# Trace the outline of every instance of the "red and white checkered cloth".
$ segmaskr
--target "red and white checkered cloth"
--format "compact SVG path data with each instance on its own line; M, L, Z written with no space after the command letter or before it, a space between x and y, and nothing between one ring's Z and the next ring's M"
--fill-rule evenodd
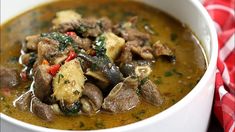
M214 21L217 30L219 46L219 55L217 61L216 86L215 87L214 112L224 129L225 132L235 132L235 0L205 0L204 5Z

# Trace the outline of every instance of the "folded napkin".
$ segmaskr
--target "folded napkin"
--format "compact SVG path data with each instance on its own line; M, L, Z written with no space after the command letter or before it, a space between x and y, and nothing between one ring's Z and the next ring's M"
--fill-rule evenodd
M214 107L213 108L215 114L218 119L223 127L225 132L235 132L235 0L205 0L204 5L207 10L214 21L214 24L217 30L219 47L219 52L217 62L216 80L215 89Z

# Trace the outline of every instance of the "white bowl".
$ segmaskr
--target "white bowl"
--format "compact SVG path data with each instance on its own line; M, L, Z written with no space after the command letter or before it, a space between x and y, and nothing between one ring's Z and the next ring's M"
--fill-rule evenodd
M128 132L132 131L135 132L144 132L142 131L155 132L157 131L162 132L169 132L173 131L180 132L202 132L207 130L210 115L212 106L214 92L215 76L216 69L217 49L218 51L217 42L217 38L216 31L213 25L213 23L210 17L199 1L195 0L147 0L145 1L137 0L157 8L171 15L179 20L189 26L199 39L201 41L207 57L209 64L208 68L202 78L192 91L177 103L166 110L156 115L142 121L137 122L129 125L108 129L98 130L95 132L119 132L123 131ZM5 0L1 2L1 24L6 21L10 18L37 5L43 3L51 1L49 0L26 0L22 1L18 0ZM36 132L42 131L51 132L67 132L69 131L50 129L32 125L12 118L6 115L1 113L1 132L27 132L31 131Z

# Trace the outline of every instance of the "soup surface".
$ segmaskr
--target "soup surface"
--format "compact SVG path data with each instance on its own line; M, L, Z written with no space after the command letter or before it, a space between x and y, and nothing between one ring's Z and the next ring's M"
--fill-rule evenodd
M49 128L72 130L82 130L101 129L115 127L125 125L142 120L157 114L173 105L189 93L201 78L206 69L206 62L199 41L187 27L168 15L158 10L143 4L130 1L118 0L101 0L95 2L91 0L79 0L75 1L69 0L64 1L58 1L37 7L25 13L18 16L1 26L0 65L7 67L14 68L20 71L24 68L18 61L21 54L21 48L26 36L40 33L47 32L52 25L51 21L55 16L56 12L63 10L73 10L85 17L94 16L98 18L105 16L109 18L114 24L126 21L132 17L137 16L138 20L136 24L138 30L142 32L150 34L150 43L160 41L173 50L176 58L174 62L170 62L163 58L157 58L151 67L152 71L149 77L151 81L157 85L162 97L164 101L161 105L155 106L147 102L140 98L140 101L136 107L127 111L116 113L101 111L91 115L77 115L73 116L57 115L54 117L53 121L49 122L39 118L29 111L21 111L13 105L14 100L24 93L29 90L32 81L28 80L24 81L22 80L18 86L14 88L0 88L0 100L1 104L0 111L3 113L12 117L28 123Z

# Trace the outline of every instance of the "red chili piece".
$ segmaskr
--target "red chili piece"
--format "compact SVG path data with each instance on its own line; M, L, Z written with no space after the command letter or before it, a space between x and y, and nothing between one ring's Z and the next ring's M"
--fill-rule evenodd
M70 51L69 54L69 55L65 61L65 62L69 62L71 60L77 57L77 55L74 51Z
M69 36L76 36L78 35L74 32L70 31L71 32L67 32L65 33Z
M50 67L48 71L52 76L55 76L58 71L60 67L60 64L56 64L51 66Z

